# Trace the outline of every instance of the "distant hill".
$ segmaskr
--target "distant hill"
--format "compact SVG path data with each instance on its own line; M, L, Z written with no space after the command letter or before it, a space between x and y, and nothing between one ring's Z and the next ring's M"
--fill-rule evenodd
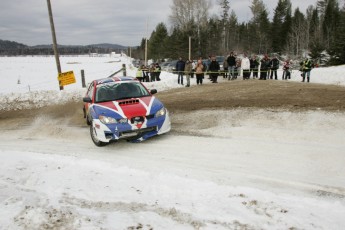
M104 43L100 43L102 44L96 44L86 45L89 47L94 47L108 49L122 49L120 50L124 49L122 50L129 48L121 45L115 44Z
M0 55L48 55L53 54L52 44L46 45L41 45L29 46L19 43L13 41L1 40L0 38ZM58 49L60 54L78 54L99 53L104 53L117 52L126 51L127 47L121 45L115 44L103 43L98 44L92 44L83 46L81 45L58 45Z
M29 46L19 43L13 41L3 40L0 39L0 50L13 49L20 49L28 47Z

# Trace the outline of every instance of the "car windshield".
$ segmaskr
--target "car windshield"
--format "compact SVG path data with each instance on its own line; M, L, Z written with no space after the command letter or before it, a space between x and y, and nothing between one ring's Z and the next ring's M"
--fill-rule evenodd
M135 98L148 96L150 95L146 88L138 82L128 82L118 83L112 82L110 83L102 84L97 86L96 98L95 102L101 102L112 101L131 98Z
M223 63L225 58L224 56L216 56L216 59L218 63Z

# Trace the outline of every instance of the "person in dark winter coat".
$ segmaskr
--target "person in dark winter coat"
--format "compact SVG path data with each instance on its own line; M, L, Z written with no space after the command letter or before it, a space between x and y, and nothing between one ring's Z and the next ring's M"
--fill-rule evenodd
M258 61L256 56L254 55L253 55L250 60L250 72L254 73L253 74L253 79L258 78L258 67L260 63Z
M267 74L270 67L270 60L267 54L264 56L265 57L261 59L260 64L260 76L259 80L266 80L267 78Z
M228 64L228 68L229 72L228 80L234 80L235 78L235 74L236 62L236 58L234 54L234 52L230 52L230 54L227 59Z
M275 56L271 59L270 64L271 73L270 75L270 79L273 79L273 73L275 77L275 80L278 80L277 75L277 70L279 67L279 61L277 57L278 56Z
M182 57L180 57L176 64L176 69L178 76L178 84L180 84L180 82L183 86L183 76L185 68L185 63L182 59Z
M212 83L218 83L217 80L219 74L220 66L218 62L217 63L215 55L212 55L211 57L211 61L208 68L209 75L211 79Z

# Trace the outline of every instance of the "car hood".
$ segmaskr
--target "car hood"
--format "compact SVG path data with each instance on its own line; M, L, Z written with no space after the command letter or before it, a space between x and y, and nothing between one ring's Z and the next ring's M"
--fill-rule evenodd
M153 96L147 96L149 97L135 98L122 100L106 102L98 103L93 105L94 112L98 115L102 115L117 118L115 119L124 118L130 118L138 116L146 116L154 114L164 106L158 99Z

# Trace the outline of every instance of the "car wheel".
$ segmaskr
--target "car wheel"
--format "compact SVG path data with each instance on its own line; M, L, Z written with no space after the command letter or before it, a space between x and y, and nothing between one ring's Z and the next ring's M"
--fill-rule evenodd
M106 145L110 143L100 141L97 136L95 129L91 121L90 130L90 135L93 142L96 146L101 147Z
M86 123L87 125L91 125L91 123L89 117L90 116L86 116Z

